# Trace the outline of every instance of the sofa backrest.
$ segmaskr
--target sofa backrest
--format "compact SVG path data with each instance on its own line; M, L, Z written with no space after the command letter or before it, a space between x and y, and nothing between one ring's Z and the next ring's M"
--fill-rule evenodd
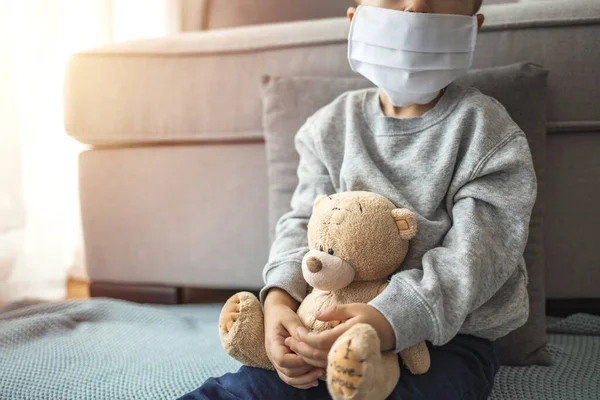
M76 55L71 60L65 82L65 120L68 133L86 144L111 146L174 142L199 143L228 141L238 143L263 140L262 132L260 83L263 76L353 76L346 59L348 23L345 18L213 31L118 44ZM600 225L600 86L600 2L596 0L559 0L542 2L530 2L484 7L487 19L478 41L474 67L483 68L527 61L539 64L550 70L548 113L548 159L546 193L545 234L548 296L552 298L600 298L600 255L597 230ZM266 182L266 171L252 171L252 176L242 175L250 171L243 171L229 178L241 191L254 191ZM249 265L260 267L265 260L266 248L243 248ZM203 255L190 254L190 260Z
M238 26L272 23L324 18L339 17L345 15L346 9L352 4L352 0L261 0L257 1L247 0L208 0L207 11L207 29L217 29Z
M187 26L186 30L220 29L241 26L326 18L339 17L344 16L347 8L353 5L353 0L262 0L258 1L246 0L183 0L183 13L193 13L194 15L184 15L184 19L196 22L195 26ZM518 0L485 0L485 4L492 4L516 2Z

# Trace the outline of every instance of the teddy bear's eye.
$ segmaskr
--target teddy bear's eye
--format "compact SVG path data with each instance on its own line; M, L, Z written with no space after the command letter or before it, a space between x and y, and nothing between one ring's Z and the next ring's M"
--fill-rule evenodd
M321 244L320 249L320 251L323 252L324 250L324 248Z
M330 255L334 255L334 250L333 249L329 249L328 252Z

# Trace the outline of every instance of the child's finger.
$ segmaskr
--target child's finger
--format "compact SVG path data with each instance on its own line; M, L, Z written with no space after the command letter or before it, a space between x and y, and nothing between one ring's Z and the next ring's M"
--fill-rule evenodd
M304 358L302 359L308 364L313 367L316 367L326 369L328 361L326 360L328 359L322 360L315 360Z
M325 322L330 321L344 321L351 318L355 316L352 310L352 305L342 304L332 306L317 314L316 317L317 320Z
M316 387L319 385L318 381L314 381L309 384L305 385L295 386L294 387L298 389L305 390L312 389L310 388Z
M278 371L280 378L286 383L291 386L298 387L303 386L301 387L306 387L306 386L310 387L324 374L323 370L319 368L315 368L315 369L301 376L297 377L289 377Z
M301 330L297 331L297 335L299 340L314 348L327 351L330 349L338 338L340 336L350 328L354 325L349 321L334 328L320 333L307 332Z
M290 336L293 336L295 332L299 329L305 329L305 328L300 319L294 313L294 317L287 318L281 321L281 323L285 329L286 329Z
M314 348L303 342L299 341L291 337L286 339L285 344L292 350L306 361L306 359L314 361L309 364L321 367L326 367L327 361L328 351Z
M279 357L275 355L275 363L279 366L283 368L298 368L306 366L306 364L302 358L298 355L294 353L290 352Z
M292 351L286 346L282 337L278 336L271 341L269 347L270 358L273 363L277 367L292 369L295 368L306 367L307 364L303 361L303 359Z
M279 366L278 371L291 378L298 377L302 376L313 370L315 367L311 365L305 365L307 366L296 368L288 368L280 367Z

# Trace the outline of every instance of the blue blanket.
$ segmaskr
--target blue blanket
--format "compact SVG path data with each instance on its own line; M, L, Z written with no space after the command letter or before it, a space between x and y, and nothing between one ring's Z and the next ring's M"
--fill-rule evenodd
M237 370L239 364L224 353L219 342L217 324L220 306L147 306L112 300L97 299L90 301L35 305L0 313L0 399L13 400L30 399L65 400L98 399L123 400L142 399L173 399L197 387L207 378ZM551 323L549 348L556 363L551 367L502 368L496 380L496 386L492 400L523 399L600 399L600 318L587 315L577 315Z

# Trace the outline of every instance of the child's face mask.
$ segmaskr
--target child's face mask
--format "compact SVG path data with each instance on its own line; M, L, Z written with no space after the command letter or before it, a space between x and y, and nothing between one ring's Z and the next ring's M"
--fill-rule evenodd
M369 6L359 6L350 26L348 57L352 69L361 74L380 88L395 106L402 107L414 104L426 104L435 99L443 88L462 75L470 68L475 47L478 27L477 17L472 16L407 12Z

